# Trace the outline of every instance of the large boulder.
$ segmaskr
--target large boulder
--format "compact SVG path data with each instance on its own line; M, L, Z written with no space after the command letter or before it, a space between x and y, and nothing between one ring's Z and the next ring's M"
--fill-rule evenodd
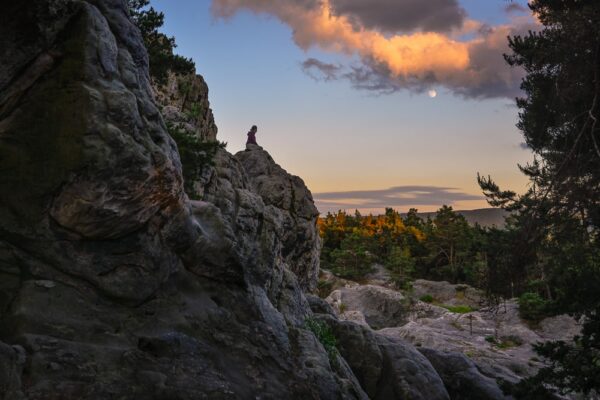
M418 352L413 346L403 340L397 340L377 334L377 343L384 357L383 368L383 375L380 382L381 387L375 399L379 400L392 399L406 399L425 400L450 399L443 382L438 374L425 357L419 357Z
M401 326L405 324L408 320L410 305L409 299L403 296L400 292L379 286L373 285L356 285L343 287L332 292L326 299L338 312L341 319L356 319L358 311L364 318L366 323L374 329Z
M480 373L473 361L462 354L453 352L444 352L432 349L424 348L419 348L419 350L431 363L444 382L445 386L453 400L506 400L511 397L505 395L495 380Z
M340 321L328 315L318 315L318 319L329 326L336 338L337 348L348 364L364 389L371 399L380 400L408 399L415 400L427 400L450 399L442 381L428 360L419 353L416 349L406 342L386 337L375 332L366 326L347 321Z

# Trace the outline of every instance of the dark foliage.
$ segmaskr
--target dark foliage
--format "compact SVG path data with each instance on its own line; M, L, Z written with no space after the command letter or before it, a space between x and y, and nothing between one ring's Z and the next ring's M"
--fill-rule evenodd
M189 197L193 199L197 199L198 195L193 183L199 180L205 168L213 165L213 159L218 149L226 147L226 143L215 141L201 141L199 137L186 131L169 127L169 133L177 144L182 165L184 184L184 188Z
M440 280L446 280L457 283L466 283L477 286L483 286L486 255L487 231L478 226L473 227L469 225L463 216L453 211L451 207L443 206L432 219L424 220L417 215L417 210L411 209L404 218L395 210L388 208L384 215L375 216L371 215L363 216L357 211L353 216L341 211L326 216L319 221L320 231L323 238L322 265L341 277L359 280L371 271L373 262L384 265L390 272L398 288L408 288L411 281L417 278ZM503 247L501 251L511 251Z
M164 25L164 13L158 12L152 7L148 8L149 0L128 0L131 18L140 30L146 47L148 52L150 68L150 74L153 80L159 84L165 84L170 71L176 74L187 74L195 72L195 64L191 59L174 54L173 50L176 48L175 38L167 36L157 30Z
M489 178L478 177L480 184L492 204L517 211L519 220L515 227L523 241L532 251L521 269L538 277L530 282L531 295L525 300L535 315L542 311L538 308L543 300L545 312L568 312L584 319L583 333L571 343L556 342L540 345L535 349L551 363L534 377L525 380L512 390L516 397L526 399L551 398L550 393L580 392L586 394L600 390L600 296L597 290L600 284L600 255L598 239L600 224L600 94L600 2L592 0L532 0L529 5L544 25L540 31L509 38L512 53L505 58L510 65L521 67L527 72L521 86L526 96L516 100L520 110L518 127L537 158L532 164L520 167L531 183L529 191L521 197L510 191L503 191Z

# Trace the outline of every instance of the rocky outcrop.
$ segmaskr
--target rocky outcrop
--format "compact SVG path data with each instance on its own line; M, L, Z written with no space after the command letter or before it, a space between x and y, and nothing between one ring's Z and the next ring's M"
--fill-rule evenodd
M338 312L340 318L354 320L362 318L355 313L358 312L363 316L366 323L374 329L379 329L389 327L394 327L404 325L408 320L410 304L408 299L403 296L400 292L375 285L358 285L344 287L334 291L327 297L326 301L334 307Z
M532 348L533 344L547 340L570 340L579 330L578 324L572 318L565 316L549 318L543 322L541 326L546 326L546 330L530 326L519 318L518 307L515 301L508 301L496 309L484 309L464 314L453 313L444 309L437 314L426 317L414 316L406 325L384 329L379 332L389 337L406 340L417 346L447 352L457 352L467 355L484 375L509 382L517 382L522 378L532 374L543 365ZM553 331L552 336L545 336L544 331Z
M289 174L275 162L267 152L258 146L249 146L250 150L239 152L234 156L241 164L246 172L253 191L261 197L266 207L270 207L279 211L279 218L276 225L281 232L282 254L284 260L291 268L298 278L300 285L308 291L315 291L318 276L321 241L318 230L316 226L319 213L315 206L311 195L301 178Z
M432 349L424 348L418 350L431 362L435 369L442 379L452 399L457 400L463 399L476 400L500 400L511 399L511 397L505 395L495 380L481 374L474 362L461 353L451 352L444 352Z
M340 321L329 315L319 315L318 318L329 326L336 337L338 350L347 362L362 386L371 399L381 400L390 399L433 400L449 398L446 390L442 381L427 359L411 346L405 342L388 338L373 331L367 326L361 325L348 321Z
M466 305L472 308L479 308L485 303L484 298L484 294L479 290L467 285L453 284L443 281L431 281L419 279L412 283L412 296L419 299L425 296L431 296L434 302L442 303L446 305Z
M537 371L543 364L532 348L533 344L549 340L569 340L579 332L580 326L573 318L563 315L545 319L533 326L520 319L517 301L510 300L493 307L487 306L480 291L466 285L453 285L447 282L416 281L412 291L403 294L397 291L375 284L379 281L387 285L386 279L370 280L368 284L362 285L349 281L341 281L327 274L324 278L338 287L325 299L339 319L358 326L355 330L375 329L374 334L378 337L382 336L399 343L409 343L426 356L444 382L451 398L504 399L503 394L496 381L501 380L510 383L515 383ZM345 354L349 363L361 381L361 373L354 369L352 354ZM427 294L433 297L434 304L426 303L417 299ZM315 313L325 309L315 304ZM352 343L351 348L361 348L357 343ZM453 312L458 305L461 312ZM341 336L348 335L342 331Z
M124 0L34 0L27 2L6 2L0 5L0 331L1 348L0 395L42 399L104 399L111 398L180 399L213 398L217 399L293 398L312 399L363 398L367 397L343 359L333 363L321 344L302 322L311 311L301 289L314 287L316 237L309 227L316 214L310 195L299 179L285 174L265 153L236 157L220 150L214 168L208 169L202 200L191 202L184 192L177 147L168 134L148 77L147 58L138 30L129 21ZM286 188L279 194L265 182L270 175ZM259 163L264 169L246 171L245 161ZM301 238L305 243L300 250L290 243Z
M315 290L319 261L320 241L316 224L318 213L312 201L311 194L300 178L290 175L272 160L267 152L257 146L254 150L238 153L234 156L223 150L218 151L214 161L215 165L206 172L197 186L202 188L201 196L204 202L214 205L215 210L231 229L232 240L236 243L234 250L240 258L246 260L245 268L253 271L255 283L266 289L274 303L288 303L284 296L287 278L283 271L293 271L295 279L303 290L310 291ZM265 183L270 180L279 184L274 187Z
M180 129L198 137L203 141L215 141L217 136L218 129L215 122L212 110L208 99L209 91L208 86L202 76L194 74L184 75L177 75L169 72L167 82L163 85L154 84L153 88L156 100L160 106L162 115L166 123L174 129Z

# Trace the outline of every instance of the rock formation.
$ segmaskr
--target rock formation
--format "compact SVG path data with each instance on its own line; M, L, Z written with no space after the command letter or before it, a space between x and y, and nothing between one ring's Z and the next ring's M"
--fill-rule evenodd
M311 252L319 246L314 231L306 233L316 214L308 193L299 180L283 173L265 154L256 155L267 170L246 174L242 161L222 151L208 175L203 201L190 202L183 190L177 147L168 134L148 77L147 58L138 30L129 22L124 0L33 0L29 2L4 2L0 7L0 337L0 398L69 399L143 398L147 399L254 398L366 398L343 358L334 364L314 335L302 325L310 311L298 282L308 288L314 286L315 257L289 245L304 234ZM290 200L269 197L267 189L260 192L260 173L272 173L277 181L290 184Z
M363 316L366 323L374 329L400 326L408 322L409 310L409 301L400 292L379 286L375 285L358 285L360 286L343 287L332 292L327 299L340 313L342 319L355 319L353 312L358 312ZM360 316L358 320L363 320Z
M183 76L169 73L167 81L165 85L154 85L153 88L157 103L161 105L161 113L164 119L167 124L172 124L174 128L184 130L198 136L202 141L215 141L217 136L218 129L215 123L213 114L208 98L209 90L207 85L202 76L194 74L185 75Z
M469 286L422 280L415 281L412 290L404 296L398 292L376 284L382 280L378 275L374 280L361 285L348 281L330 293L325 302L340 320L357 322L375 330L375 334L415 346L431 363L442 380L451 398L456 399L505 399L498 385L498 380L514 384L524 377L531 375L543 365L531 347L535 343L551 340L568 340L579 333L580 325L572 318L565 315L546 318L534 327L519 318L517 301L513 300L507 301L496 307L484 307L483 293ZM453 306L473 307L473 311L466 313L451 312ZM428 294L436 304L428 304L418 299ZM311 301L312 309L328 310ZM334 280L329 274L324 274L328 281ZM382 282L388 287L390 282Z

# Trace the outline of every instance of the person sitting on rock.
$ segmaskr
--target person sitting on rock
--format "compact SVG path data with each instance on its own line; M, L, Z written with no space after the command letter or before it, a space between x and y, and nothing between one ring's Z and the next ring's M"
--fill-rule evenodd
M258 126L254 125L251 128L251 129L247 134L248 137L246 145L252 144L253 145L257 145L256 138L255 136L257 131L257 127Z

